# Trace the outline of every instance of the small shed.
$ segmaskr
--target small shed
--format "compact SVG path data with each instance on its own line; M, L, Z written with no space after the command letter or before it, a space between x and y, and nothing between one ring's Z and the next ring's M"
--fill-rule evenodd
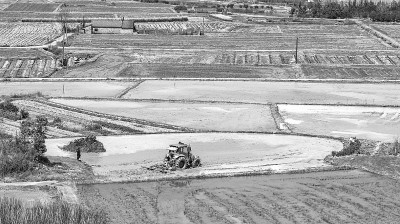
M132 33L135 31L134 22L133 20L125 20L121 19L123 20L92 20L92 24L91 28L92 34L109 34L128 33Z
M134 26L134 21L132 20L123 20L122 23L122 31L123 33L127 33L136 32L135 25Z

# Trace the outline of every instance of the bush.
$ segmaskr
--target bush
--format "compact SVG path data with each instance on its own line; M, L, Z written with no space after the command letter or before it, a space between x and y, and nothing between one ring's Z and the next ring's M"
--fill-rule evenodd
M45 143L45 137L46 139L45 133L47 129L47 127L48 121L46 117L42 116L37 116L35 120L30 119L22 121L21 123L20 130L21 136L23 141L31 141L33 145L34 150L40 155L46 152L47 151Z
M6 111L14 113L16 113L20 110L19 109L17 106L13 105L11 101L7 100L2 103L0 103L0 110Z
M51 123L51 125L53 125L57 127L61 127L62 125L62 121L60 117L55 117Z
M347 146L345 147L340 151L332 151L332 156L345 156L355 154L360 152L361 142L357 139L354 137L355 138L351 138Z
M98 141L94 135L89 135L89 136L72 141L67 145L60 148L66 151L75 152L79 149L82 152L105 152L106 150L101 142Z
M33 170L37 165L36 159L37 155L31 144L28 144L22 141L18 138L14 139L9 139L0 141L0 175L3 177L9 175L21 174L22 173Z
M28 224L32 223L51 224L62 224L66 223L83 224L102 224L110 222L105 212L96 209L92 210L87 209L80 205L70 204L63 201L57 201L45 204L37 203L32 206L26 206L19 200L12 198L0 198L0 223L9 223Z
M100 124L96 123L88 123L90 124L86 124L85 127L87 130L92 131L100 131L102 130L102 126Z
M187 11L187 7L182 5L177 5L179 6L175 6L174 9L174 10L178 12L183 11Z
M393 143L390 149L389 150L388 154L390 155L394 155L396 156L400 154L400 144L397 138Z
M3 101L5 102L0 103L0 117L3 117L14 121L27 118L29 115L30 114L26 111L22 110L20 111L18 107L13 104L12 103L10 100Z
M39 91L35 93L22 93L14 94L10 95L10 98L13 99L30 98L43 97L44 97L43 93Z
M25 109L21 109L20 112L20 119L27 119L29 116L29 112L24 110Z

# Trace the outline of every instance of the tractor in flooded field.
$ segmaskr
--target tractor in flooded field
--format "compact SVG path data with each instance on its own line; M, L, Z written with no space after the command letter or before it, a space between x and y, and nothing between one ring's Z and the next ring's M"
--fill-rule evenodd
M167 148L168 152L165 157L164 159L164 163L167 168L170 169L176 168L177 169L184 169L192 167L195 168L201 165L201 162L199 157L192 154L190 145L180 142L177 144L173 144L171 145Z

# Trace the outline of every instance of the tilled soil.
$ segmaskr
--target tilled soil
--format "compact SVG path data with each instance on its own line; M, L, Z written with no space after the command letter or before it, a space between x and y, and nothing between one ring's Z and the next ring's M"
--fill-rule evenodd
M139 183L122 183L87 185L78 186L80 200L91 207L100 207L107 211L113 223L396 223L400 218L400 181L369 173L353 170L351 171L343 171L321 172L301 174L288 174L263 176L219 178L196 180L167 181Z

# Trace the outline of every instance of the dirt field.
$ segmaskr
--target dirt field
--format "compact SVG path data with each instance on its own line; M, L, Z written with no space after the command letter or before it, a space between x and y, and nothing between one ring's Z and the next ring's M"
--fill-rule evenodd
M142 119L170 124L202 130L227 131L275 131L276 127L268 105L261 105L202 103L171 103L114 101L77 100L63 99L52 99L53 102L59 103L88 110L109 114Z
M122 91L126 88L130 86L136 84L131 82L0 82L0 95L24 94L40 92L46 96L57 97L112 97ZM63 91L63 85L64 87L64 94Z
M69 69L68 71L58 71L50 77L80 78L85 77L91 78L103 77L114 77L126 67L126 60L128 60L121 56L108 54L104 56L100 56L95 62Z
M264 103L273 102L319 104L350 104L399 105L400 99L400 94L399 85L393 84L376 84L322 83L269 82L260 82L212 81L146 81L134 89L123 96L123 98L142 99L186 100L220 101L243 102Z
M396 137L400 136L400 108L386 107L357 107L306 105L279 105L279 110L285 121L296 132L315 134L321 134L325 135L346 137L346 138L354 136L361 138L371 139L379 141L393 142Z
M303 174L278 175L195 180L169 181L129 184L78 185L80 199L89 206L103 208L110 214L113 223L124 223L133 221L139 223L364 223L396 223L400 218L400 206L399 201L400 185L398 181L386 178L381 176L359 171L334 171Z
M187 133L185 134L161 134L126 136L110 136L98 137L99 141L103 143L107 151L99 154L82 154L82 160L91 165L95 174L100 175L99 178L106 181L139 180L180 177L212 176L238 173L270 172L283 172L292 170L328 167L322 159L333 150L342 150L342 143L338 141L325 139L295 136L255 134L225 133ZM193 149L193 153L201 157L203 164L202 168L191 169L164 174L157 171L150 171L142 168L162 162L169 144L177 143L179 141L190 143ZM76 157L75 153L64 152L59 148L73 139L67 138L61 139L50 139L46 141L47 150L46 155L53 156L59 156Z
M53 73L60 63L57 59L52 58L32 59L0 59L0 78L28 78L49 77Z
M133 36L124 34L114 35L94 34L79 35L75 40L73 44L74 47L91 47L95 48L118 47L135 47L143 49L161 48L164 49L203 49L258 50L294 50L297 36L300 39L299 44L299 49L347 49L370 50L376 50L386 48L379 40L372 37L356 25L337 26L331 25L290 24L279 24L279 28L282 33L253 33L250 35L247 33L207 33L203 36L172 35L137 35ZM276 28L276 24L268 25Z
M395 24L381 23L373 23L375 24L371 24L371 26L383 33L397 40L398 42L400 39L399 25L398 24L394 25Z

